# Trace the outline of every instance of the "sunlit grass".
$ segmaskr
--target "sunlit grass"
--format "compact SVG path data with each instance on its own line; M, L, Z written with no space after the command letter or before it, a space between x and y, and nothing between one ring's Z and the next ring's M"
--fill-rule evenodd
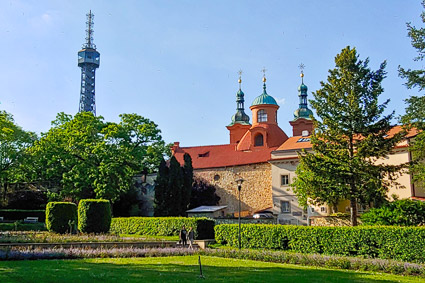
M387 274L306 267L287 264L270 263L254 261L203 256L201 258L205 280L199 278L198 256L181 256L177 257L123 258L116 259L110 258L103 259L63 260L11 261L1 262L0 269L0 282L191 282L195 281L214 282L425 282L424 278L391 275Z

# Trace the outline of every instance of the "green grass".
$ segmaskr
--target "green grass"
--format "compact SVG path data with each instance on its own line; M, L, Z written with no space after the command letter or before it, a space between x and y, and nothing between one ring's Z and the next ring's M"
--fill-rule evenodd
M227 259L223 258L202 256L203 269L205 280L199 278L198 256L187 256L185 257L139 258L117 259L53 260L19 261L6 261L0 263L0 282L124 282L246 282L372 282L425 282L425 278L413 277L408 277L376 273L348 271L306 267L284 264L269 263L247 260Z

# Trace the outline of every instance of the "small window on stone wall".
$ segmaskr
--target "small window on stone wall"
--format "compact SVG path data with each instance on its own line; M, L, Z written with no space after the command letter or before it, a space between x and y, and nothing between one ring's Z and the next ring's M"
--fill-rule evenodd
M214 177L214 181L218 181L220 178L220 177L217 173Z

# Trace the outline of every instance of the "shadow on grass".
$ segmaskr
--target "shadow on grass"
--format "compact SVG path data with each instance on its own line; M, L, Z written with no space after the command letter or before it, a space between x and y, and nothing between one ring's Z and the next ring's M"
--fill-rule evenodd
M196 255L185 257L147 258L113 259L69 260L8 261L0 263L0 282L117 282L195 282L199 281L210 282L345 282L392 282L400 280L407 282L419 282L423 278L406 277L387 275L374 274L363 272L344 271L307 268L290 265L284 265L250 261L208 257L202 257L205 280L199 277L199 268Z

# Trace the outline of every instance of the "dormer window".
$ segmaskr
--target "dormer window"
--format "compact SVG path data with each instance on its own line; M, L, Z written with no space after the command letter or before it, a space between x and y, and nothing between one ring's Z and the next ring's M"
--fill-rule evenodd
M308 130L303 130L302 133L303 138L304 137L309 136L309 134Z
M261 134L259 134L255 136L254 142L254 146L263 146L264 144L263 135Z
M257 116L257 121L258 123L263 122L267 122L267 112L263 109L262 109L258 111Z

